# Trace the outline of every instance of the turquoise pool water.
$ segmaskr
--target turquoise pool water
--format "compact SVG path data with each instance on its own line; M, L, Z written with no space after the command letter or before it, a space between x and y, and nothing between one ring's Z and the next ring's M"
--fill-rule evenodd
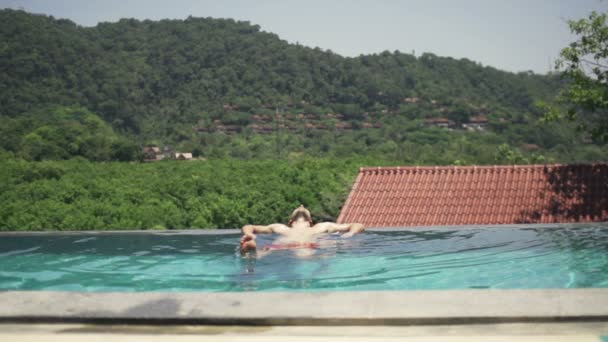
M347 240L335 235L322 237L323 247L309 258L300 259L290 250L276 251L262 258L242 257L236 252L239 234L108 234L0 236L0 290L125 291L245 291L392 290L496 288L567 288L608 287L608 224L596 224L584 226L509 228L424 229L393 231L370 231ZM272 242L272 235L259 235L259 246Z

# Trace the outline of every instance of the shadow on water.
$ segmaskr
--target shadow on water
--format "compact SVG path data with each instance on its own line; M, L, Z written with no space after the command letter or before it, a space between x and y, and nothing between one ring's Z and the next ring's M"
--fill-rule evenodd
M544 204L522 211L517 223L565 222L598 221L608 221L608 164L602 164L588 165L583 164L579 165L563 165L551 167L546 167L543 171L547 186L539 189L538 197L543 199Z

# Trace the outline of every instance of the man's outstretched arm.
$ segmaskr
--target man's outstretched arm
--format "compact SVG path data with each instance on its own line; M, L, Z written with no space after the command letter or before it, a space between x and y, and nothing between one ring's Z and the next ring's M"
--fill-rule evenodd
M347 232L342 236L346 237L350 237L356 234L360 233L364 231L364 226L358 223L342 224L335 223L331 222L324 222L316 224L313 228L315 229L320 233L325 233L342 232L346 231Z
M241 228L243 235L240 241L241 254L251 250L255 250L257 246L255 241L256 237L255 233L256 234L263 233L282 233L290 228L282 224L273 224L265 226L259 225L246 225Z

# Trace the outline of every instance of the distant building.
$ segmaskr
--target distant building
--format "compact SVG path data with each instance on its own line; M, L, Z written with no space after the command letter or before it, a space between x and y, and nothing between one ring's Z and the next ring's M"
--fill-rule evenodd
M175 152L173 148L169 145L165 145L162 150L159 147L150 145L143 147L142 151L144 156L144 160L149 162L158 161L166 159L185 160L193 160L192 153L188 152Z
M335 123L335 128L339 130L349 130L353 128L351 124L347 122L339 122Z
M471 117L467 123L463 123L463 128L473 131L481 131L485 130L486 127L489 122L488 118L485 116L481 115L479 116Z
M162 153L160 148L156 146L150 145L151 146L147 146L143 147L142 151L144 158L145 161L153 161L162 160L164 157L163 153Z
M446 128L450 128L454 126L455 125L454 121L448 119L443 117L439 118L428 118L424 120L424 124L428 126L432 126Z
M192 160L193 158L192 153L176 152L174 154L174 159L179 160Z
M363 122L365 123L362 123L361 127L366 129L371 128L373 128L373 124L368 122Z

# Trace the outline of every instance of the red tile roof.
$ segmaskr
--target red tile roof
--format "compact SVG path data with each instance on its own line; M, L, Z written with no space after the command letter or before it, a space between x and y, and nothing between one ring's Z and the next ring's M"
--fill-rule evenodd
M339 223L358 222L370 227L459 225L482 224L551 223L608 221L608 164L586 164L582 165L535 165L444 167L378 167L361 169L338 219Z

